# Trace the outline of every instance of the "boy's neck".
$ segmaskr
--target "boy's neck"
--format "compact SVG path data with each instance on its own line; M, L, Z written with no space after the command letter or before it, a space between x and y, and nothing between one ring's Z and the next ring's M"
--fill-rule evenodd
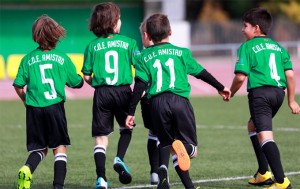
M156 44L165 43L169 43L169 38L165 38L160 41L153 43Z
M266 37L268 35L262 34L258 34L260 35L256 35L255 37Z

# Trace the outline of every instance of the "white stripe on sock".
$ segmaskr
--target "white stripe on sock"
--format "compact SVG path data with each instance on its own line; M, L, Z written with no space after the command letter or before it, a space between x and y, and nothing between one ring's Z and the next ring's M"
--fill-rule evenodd
M67 162L67 155L64 153L58 153L54 156L54 160L55 162L58 161L63 161Z

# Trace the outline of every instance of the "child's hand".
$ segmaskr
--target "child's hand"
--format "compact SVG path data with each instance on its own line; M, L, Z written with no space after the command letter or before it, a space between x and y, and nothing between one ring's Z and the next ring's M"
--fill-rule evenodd
M135 117L136 116L128 115L126 119L125 126L130 129L132 129L135 125L134 121Z
M226 87L222 90L224 91L219 91L219 93L223 98L224 101L229 101L231 96L231 91L227 88Z
M292 114L299 114L300 112L300 108L297 102L295 101L291 101L293 102L289 102L288 104L291 110L292 110Z

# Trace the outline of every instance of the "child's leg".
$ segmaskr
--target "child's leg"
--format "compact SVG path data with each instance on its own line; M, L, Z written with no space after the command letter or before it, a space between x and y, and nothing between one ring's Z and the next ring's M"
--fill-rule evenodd
M150 168L151 168L150 173L157 173L157 170L159 166L159 150L157 144L158 139L157 139L156 135L154 135L150 133L152 131L149 131L148 136L147 148L149 160Z
M53 188L56 189L63 189L64 185L64 183L67 171L66 165L67 163L67 159L66 150L67 152L66 146L65 146L62 145L57 148L53 150L54 156L54 175Z
M280 157L280 153L278 148L274 140L267 140L269 141L264 141L262 144L262 149L269 163L271 169L274 175L276 182L281 183L283 183L285 177L281 161Z
M147 148L149 161L150 167L150 184L155 185L157 185L158 181L158 177L157 173L159 165L159 155L158 140L156 135L152 134L152 133L149 129L148 137Z
M186 189L193 189L195 188L189 175L189 171L183 171L178 167L180 166L175 166L175 169L182 182Z
M132 181L132 177L130 173L129 169L125 164L123 160L129 145L131 140L132 134L132 129L128 129L122 128L120 126L120 138L119 138L117 154L114 160L114 167L113 165L114 170L118 173L119 177L119 181L124 184L128 184Z
M46 150L32 152L30 153L26 162L25 165L28 166L31 172L32 175L39 164L44 158L47 155L48 149L44 149Z
M43 160L47 153L47 149L46 149L42 151L38 151L32 152L30 153L26 162L24 166L21 167L18 173L18 184L17 188L20 189L29 189L31 186L32 179L32 175L35 170L40 162Z
M120 129L120 136L118 144L117 154L116 156L120 158L123 161L125 155L131 140L132 134L132 130L130 129L122 129L124 128Z
M193 189L195 188L189 175L189 171L188 170L184 170L184 172L180 167L178 160L178 156L177 154L173 154L172 157L174 166L177 173L186 189ZM192 158L197 156L197 147L191 144L183 144L183 145L186 150L188 157L188 158ZM174 150L176 151L176 149L174 149L175 148L174 145L172 145Z
M268 163L264 153L261 147L257 137L257 133L256 133L254 125L251 119L250 119L248 123L248 133L256 156L258 165L258 172L261 174L265 174L268 170Z
M106 181L107 181L106 176L105 164L106 162L106 146L99 144L100 145L95 145L94 150L94 159L96 167L96 170L97 178L101 177L102 178Z

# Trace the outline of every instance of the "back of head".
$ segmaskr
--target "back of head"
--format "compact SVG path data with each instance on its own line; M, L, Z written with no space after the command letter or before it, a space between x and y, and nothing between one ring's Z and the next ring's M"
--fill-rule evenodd
M105 3L101 3L94 6L93 11L91 15L89 26L89 30L93 32L96 36L101 37L106 37L110 34L114 33L114 29L120 17L120 10L118 6L113 3L109 2Z
M61 26L54 20L50 17L46 15L42 15L35 21L32 27L32 36L33 40L39 44L41 49L46 50L50 50L55 48L58 41L59 41L60 37L65 37L65 29Z
M154 43L159 42L168 37L171 31L171 29L168 17L166 15L162 14L153 14L147 19L146 26L147 33L148 33Z
M243 21L246 22L250 23L253 26L259 25L257 26L259 26L262 33L263 34L268 35L269 32L272 25L272 17L270 13L265 9L261 8L253 8L245 12L242 18Z

